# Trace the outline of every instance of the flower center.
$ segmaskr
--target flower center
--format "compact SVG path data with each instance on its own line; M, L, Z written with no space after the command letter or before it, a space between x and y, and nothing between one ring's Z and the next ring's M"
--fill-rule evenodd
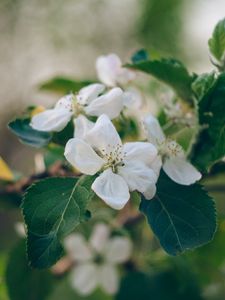
M183 152L183 150L181 146L179 144L172 140L168 138L159 145L159 152L163 158L176 157L182 156Z
M122 166L124 165L123 160L125 156L125 154L123 150L123 146L120 144L116 144L118 145L109 145L107 146L107 150L105 149L101 149L102 158L106 161L106 164L104 165L104 169L112 168L112 170L115 174L117 171L118 166Z

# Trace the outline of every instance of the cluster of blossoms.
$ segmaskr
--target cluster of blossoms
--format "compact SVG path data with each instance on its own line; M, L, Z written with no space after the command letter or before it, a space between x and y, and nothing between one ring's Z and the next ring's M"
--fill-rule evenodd
M189 185L200 179L202 175L186 159L185 153L180 145L173 141L166 138L157 120L151 114L143 120L145 130L148 142L128 142L123 144L112 121L119 116L124 107L134 106L139 101L137 93L127 88L127 84L135 78L135 73L123 67L119 58L114 53L97 59L96 67L99 79L103 83L95 83L81 89L77 95L68 95L60 99L53 109L46 110L34 116L31 121L31 126L35 129L41 131L61 131L72 118L75 128L74 137L68 141L65 147L65 156L70 164L83 174L92 175L98 175L92 185L93 191L106 203L114 209L122 209L130 198L130 192L137 191L144 195L145 199L152 199L156 192L156 185L161 167L171 179L180 184ZM98 117L96 122L89 120L89 116Z

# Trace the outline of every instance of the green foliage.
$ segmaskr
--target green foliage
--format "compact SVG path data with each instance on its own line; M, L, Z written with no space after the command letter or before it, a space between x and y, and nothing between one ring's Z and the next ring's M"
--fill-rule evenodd
M190 186L180 185L172 181L166 174L162 172L157 184L157 195L150 201L148 201L143 198L139 209L145 214L153 231L158 238L165 251L171 255L177 255L189 249L193 249L211 241L214 235L216 228L216 219L215 206L213 201L198 183Z
M135 300L140 299L138 300L155 299L166 300L170 299L177 300L184 299L182 300L187 300L191 299L196 300L201 300L202 298L200 295L200 290L195 281L193 276L188 269L183 279L184 279L181 283L179 276L182 275L174 270L166 270L150 275L140 272L130 272L122 281L120 289L118 295L116 296L116 300L125 300L123 299Z
M214 29L212 37L208 40L210 41L208 42L211 54L217 59L217 61L221 63L221 62L224 63L223 61L225 58L224 56L225 52L225 19L219 21Z
M206 94L207 94L214 85L216 81L215 74L215 72L212 72L208 74L207 73L200 75L196 78L192 84L192 89L194 92L199 102Z
M53 282L52 277L48 271L42 271L31 269L28 265L25 248L26 248L25 241L21 240L12 251L9 256L7 268L6 273L6 280L8 292L11 300L45 300L51 291Z
M15 208L19 208L20 204L21 204L22 196L19 194L14 192L8 193L10 192L0 191L0 211L2 210Z
M194 158L192 160L201 170L206 171L216 162L221 159L225 156L225 113L224 115L225 107L225 73L221 73L218 77L216 81L206 94L200 99L199 104L199 122L204 128L200 133L197 143L193 151L192 157Z
M60 145L65 146L69 139L74 137L74 128L73 121L70 121L67 125L62 131L53 133L52 142L57 144Z
M187 101L192 103L192 94L191 85L193 78L188 72L184 65L180 61L173 59L167 59L163 58L160 60L146 60L131 64L127 64L126 67L136 70L142 71L153 76L159 80L170 86L170 87L174 89L178 96Z
M93 83L92 81L88 80L82 81L78 81L73 79L60 76L56 77L55 77L43 83L39 86L40 90L52 92L64 95L69 93L73 93L77 92L82 88L87 85Z
M43 132L35 130L30 126L30 120L31 119L28 118L24 119L17 119L13 121L8 124L9 129L19 138L21 142L30 146L39 148L42 147L46 146L50 141L52 137L52 133Z
M55 289L48 299L49 300L63 300L61 299L70 300L112 300L112 297L103 293L102 291L98 290L97 290L90 295L84 297L77 294L76 291L71 288L71 285L68 277L67 277L57 284Z
M38 182L30 187L27 191L24 196L22 207L25 222L27 226L28 234L28 243L27 247L28 251L28 256L30 263L33 267L42 268L49 267L55 263L63 254L63 250L60 241L64 237L74 230L74 228L87 218L87 206L93 196L93 192L90 188L93 181L93 177L84 177L78 178L49 178Z

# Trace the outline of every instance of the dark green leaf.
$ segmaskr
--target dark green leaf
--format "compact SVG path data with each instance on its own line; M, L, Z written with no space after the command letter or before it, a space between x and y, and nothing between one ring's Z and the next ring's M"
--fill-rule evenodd
M69 139L74 137L74 126L72 121L70 121L67 125L62 131L53 133L52 142L57 144L60 145L65 146Z
M122 300L126 299L133 300L143 300L152 299L167 300L171 299L176 300L187 300L191 299L196 300L201 300L202 298L200 295L200 290L197 284L193 275L187 270L183 277L184 277L182 283L178 278L182 275L176 271L178 270L167 270L155 273L151 275L145 274L141 272L132 272L127 275L122 281L118 295L116 296L116 300Z
M38 148L46 146L50 141L52 137L52 133L43 132L35 130L30 126L30 119L16 119L8 124L9 129L19 138L21 142L30 146L36 147Z
M93 195L91 188L93 177L86 177L84 176L79 179L75 178L49 178L38 182L30 187L27 191L24 196L22 207L25 221L28 231L28 255L30 262L33 267L42 268L51 266L62 256L63 251L60 240L74 230L75 227L87 219L87 206Z
M90 84L93 83L92 81L88 80L83 81L79 81L69 78L59 76L54 78L53 78L43 83L39 86L40 90L46 91L53 92L64 95L68 93L74 93L78 91L85 86Z
M147 51L145 49L141 49L139 50L133 54L132 59L131 57L132 63L135 63L133 64L138 63L139 63L139 62L148 60L148 56L149 56Z
M210 51L215 58L219 61L222 61L220 60L224 59L225 49L225 19L219 21L214 29L212 37L209 40L209 45Z
M10 192L2 191L0 193L0 210L3 209L12 209L19 208L20 205L22 200L22 196L19 194L14 192Z
M11 300L45 300L49 294L52 288L52 276L46 271L40 271L32 269L28 266L26 255L26 247L25 242L23 239L13 250L9 256L9 258L6 273L6 281L9 295Z
M191 84L193 79L188 72L184 65L180 62L176 60L172 59L163 59L159 60L148 60L126 65L126 67L137 70L142 71L153 76L168 85L175 90L179 97L189 102L192 102L192 95Z
M172 181L165 173L161 172L157 185L157 195L150 201L148 201L143 198L139 209L145 214L153 231L158 238L165 251L171 255L176 255L185 251L186 250L195 248L207 243L212 240L216 229L216 219L215 206L213 201L198 183L190 186L180 185Z
M201 131L196 144L193 150L192 156L192 160L194 164L204 171L206 171L216 162L222 159L225 155L225 89L225 73L222 73L217 79L216 83L213 86L208 92L201 100L199 103L199 121L200 125L202 125L204 129Z

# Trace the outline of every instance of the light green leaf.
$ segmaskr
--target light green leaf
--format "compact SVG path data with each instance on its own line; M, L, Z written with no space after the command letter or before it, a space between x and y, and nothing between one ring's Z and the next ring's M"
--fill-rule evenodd
M138 63L124 65L127 67L136 70L142 71L153 76L159 80L163 82L173 88L178 95L178 96L187 101L192 103L192 95L191 84L193 79L183 64L177 60L173 59L164 59L159 60L147 60L136 62Z
M224 59L225 49L225 19L224 19L220 21L219 21L214 29L212 37L210 38L208 43L209 45L210 51L212 54L219 62Z
M45 300L50 293L52 286L53 280L52 276L49 272L45 271L41 271L32 269L28 266L28 262L26 256L26 249L25 240L21 240L12 251L9 256L9 258L6 273L6 281L9 295L11 300Z
M150 201L146 200L143 198L139 209L145 214L153 231L158 238L161 245L168 254L172 255L176 255L185 251L186 250L195 248L207 243L212 240L216 229L216 219L215 206L213 201L207 194L199 184L194 184L190 186L179 185L171 180L165 173L161 172L157 185L157 195Z
M64 95L72 92L73 93L77 92L82 88L94 82L90 81L91 80L79 81L73 79L60 76L57 76L39 85L40 90L52 92Z
M94 193L92 192L91 187L94 177L83 176L79 179L75 178L50 178L42 180L32 185L26 192L24 196L22 207L25 222L27 226L28 234L28 257L30 262L33 267L42 268L49 267L55 263L63 254L63 250L60 243L61 239L70 233L79 224L87 219L87 207Z
M43 132L35 130L30 126L30 120L31 119L28 118L24 119L17 119L13 121L8 124L9 129L19 138L21 142L30 146L36 147L38 148L46 146L50 141L52 137L52 133Z
M206 73L198 76L192 84L192 89L194 92L199 102L206 94L207 94L214 85L216 81L215 74L216 73L212 72L208 74Z
M222 73L217 79L213 86L204 96L199 103L199 119L200 125L202 125L204 129L201 131L196 144L193 150L192 156L192 160L194 164L198 166L202 171L208 171L211 166L218 161L222 159L225 155L225 89L225 73Z

